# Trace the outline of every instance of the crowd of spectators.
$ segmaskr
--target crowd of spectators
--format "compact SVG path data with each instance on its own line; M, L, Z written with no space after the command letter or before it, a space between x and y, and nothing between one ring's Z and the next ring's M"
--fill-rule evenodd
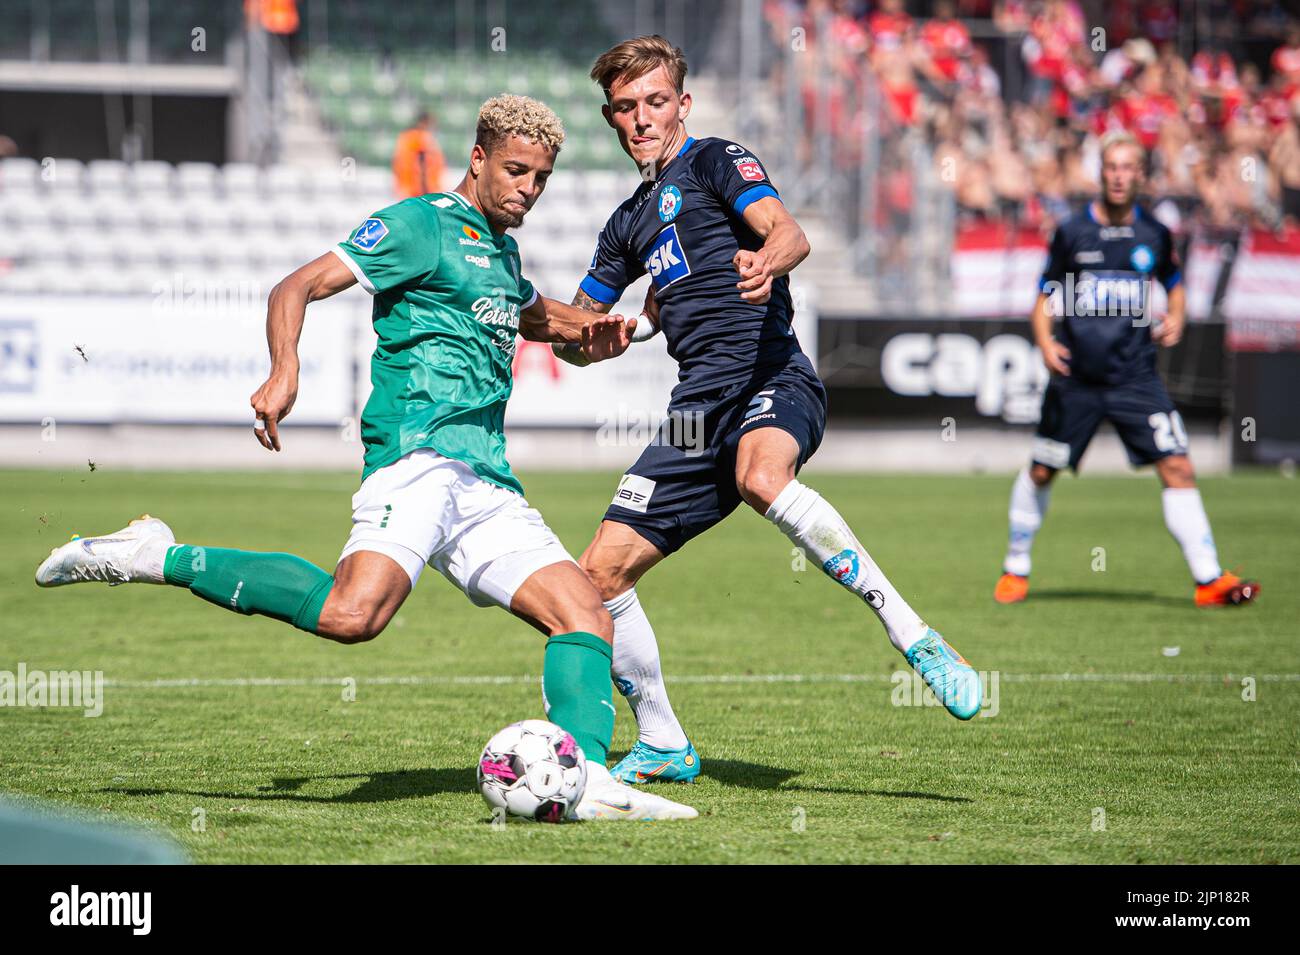
M781 57L773 82L797 85L804 117L799 160L808 166L828 139L841 169L863 163L864 142L879 137L878 214L882 223L908 214L918 175L934 175L934 186L953 191L960 222L1005 221L1046 229L1097 191L1100 137L1114 129L1130 130L1149 150L1148 192L1160 217L1180 232L1195 222L1222 228L1300 226L1300 22L1277 0L1015 0L769 0L765 10L773 42L795 53ZM919 170L909 159L918 138L927 146L932 167Z

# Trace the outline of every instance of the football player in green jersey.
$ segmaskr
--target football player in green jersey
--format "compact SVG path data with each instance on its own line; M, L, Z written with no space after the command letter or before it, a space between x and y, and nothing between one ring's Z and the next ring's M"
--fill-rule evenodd
M298 380L297 345L308 305L359 283L372 297L377 345L371 360L372 392L362 414L363 482L353 501L353 529L333 575L295 555L179 544L165 522L146 516L103 538L76 538L54 551L36 571L42 587L90 581L172 584L235 612L270 616L334 641L353 643L371 640L383 630L428 564L436 568L479 606L500 606L547 634L542 691L550 719L573 734L588 760L588 784L575 813L579 818L654 819L695 817L695 810L617 783L604 766L616 716L610 698L612 620L593 586L536 510L530 507L505 457L504 410L512 389L512 359L518 334L535 341L577 343L591 361L612 357L626 349L634 324L542 298L521 274L518 246L506 231L519 226L545 187L565 134L552 110L529 97L494 97L481 108L468 170L456 190L408 199L375 213L338 246L279 282L269 298L267 328L272 367L269 377L252 397L256 439L270 451L282 448L278 427L294 406Z

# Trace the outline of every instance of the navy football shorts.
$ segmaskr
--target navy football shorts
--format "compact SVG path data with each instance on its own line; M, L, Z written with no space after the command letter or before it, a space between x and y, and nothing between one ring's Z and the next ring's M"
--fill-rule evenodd
M1044 396L1040 420L1033 444L1032 461L1054 469L1078 468L1079 462L1102 421L1109 420L1118 432L1133 466L1149 464L1167 456L1188 453L1188 439L1182 419L1160 379L1155 375L1117 385L1095 385L1055 376L1049 382Z
M800 449L796 470L814 454L823 437L826 414L826 392L820 380L808 369L794 363L760 379L673 400L660 433L623 477L603 519L630 526L666 556L726 518L741 502L735 475L737 448L742 435L759 428L777 427L793 435Z

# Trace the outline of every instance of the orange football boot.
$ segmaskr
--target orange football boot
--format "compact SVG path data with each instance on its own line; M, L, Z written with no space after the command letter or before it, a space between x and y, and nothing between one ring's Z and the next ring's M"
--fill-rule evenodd
M1217 579L1207 584L1197 586L1195 596L1195 604L1199 607L1239 605L1251 602L1257 597L1260 591L1260 586L1258 582L1242 579L1230 572L1223 572Z
M1008 604L1022 601L1026 599L1029 587L1029 581L1028 577L1003 572L995 587L994 599L999 603Z

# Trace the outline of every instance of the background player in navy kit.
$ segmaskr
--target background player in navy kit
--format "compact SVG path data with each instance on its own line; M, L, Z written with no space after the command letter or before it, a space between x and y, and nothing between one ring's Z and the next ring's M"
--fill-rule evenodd
M625 782L694 778L699 762L667 700L654 633L637 599L635 584L652 566L728 516L743 500L774 523L836 580L872 606L892 640L954 715L967 720L979 710L981 689L977 674L902 599L831 505L795 477L821 441L825 420L825 392L791 327L793 313L787 274L809 253L807 240L751 151L722 139L692 139L684 128L692 97L682 89L687 66L680 51L658 36L628 40L599 57L590 74L606 94L605 117L643 174L641 187L612 214L598 239L595 257L574 304L607 312L634 279L649 272L652 283L645 316L626 325L633 341L662 329L680 370L669 408L669 425L626 474L581 564L601 593L615 621L613 676L637 717L640 733L635 749L612 771ZM673 418L688 415L701 424L705 447L692 450L671 433ZM556 349L564 357L584 362L573 350Z
M1102 143L1102 195L1082 213L1063 222L1055 232L1031 322L1037 344L1052 375L1045 394L1030 466L1018 475L1011 494L1009 546L994 598L1011 604L1027 597L1031 545L1047 510L1051 481L1062 467L1076 468L1102 419L1112 421L1134 465L1153 464L1163 486L1163 508L1167 527L1180 545L1197 586L1195 600L1198 606L1246 603L1258 594L1258 585L1222 571L1187 451L1187 437L1182 420L1156 371L1155 345L1176 346L1183 333L1185 297L1169 230L1135 203L1144 178L1145 151L1131 134L1109 135ZM1168 290L1167 315L1154 330L1150 319L1149 280L1154 278ZM1060 339L1053 338L1052 301L1056 295L1064 308Z

